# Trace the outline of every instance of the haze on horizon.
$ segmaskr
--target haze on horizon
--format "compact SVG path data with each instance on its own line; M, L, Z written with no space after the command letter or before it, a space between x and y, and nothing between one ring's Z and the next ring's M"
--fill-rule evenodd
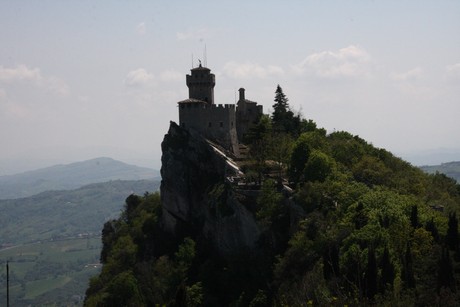
M442 149L451 153L450 160L460 160L460 1L250 1L174 1L160 3L156 1L117 2L109 1L0 1L0 142L0 175L61 163L68 163L103 156L160 169L161 143L171 120L177 121L177 102L188 97L185 76L192 66L192 53L195 67L207 48L207 65L216 76L215 103L234 103L238 88L245 87L247 98L263 105L265 113L271 112L276 85L280 84L289 99L290 106L329 131L342 130L358 135L378 147L384 148L416 164L447 161L416 161L414 155Z

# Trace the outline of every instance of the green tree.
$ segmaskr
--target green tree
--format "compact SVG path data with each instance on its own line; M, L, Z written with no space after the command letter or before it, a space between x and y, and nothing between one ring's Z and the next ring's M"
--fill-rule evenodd
M322 182L333 172L335 165L335 161L330 157L326 154L318 150L313 150L310 154L308 160L305 165L304 173L304 177L306 181L318 181Z
M252 144L254 141L266 138L272 131L272 122L271 118L267 115L263 114L265 115L262 115L257 124L251 126L251 127L244 137L244 143L247 144Z
M288 103L288 99L279 84L277 86L275 93L275 104L272 106L274 110L272 114L273 130L279 133L287 133L295 136L299 135L303 125L301 120L300 115L296 115L291 111Z
M290 136L286 134L276 133L272 139L272 149L271 151L273 160L277 163L277 168L278 178L282 178L284 170L288 167L290 160L291 151L292 151L293 142Z
M252 160L253 164L248 171L252 170L256 172L258 177L258 182L261 183L262 179L262 175L266 167L266 162L268 158L272 155L272 140L271 121L269 117L264 115L260 119L257 125L251 128L245 140L249 147L249 158Z
M257 199L257 203L259 207L256 215L258 220L264 225L270 227L275 220L279 218L282 212L282 203L281 205L282 195L277 190L275 181L269 179L264 181L262 186L260 195Z
M313 149L320 149L323 145L323 137L315 132L308 132L302 134L295 142L293 146L290 161L289 177L292 182L297 183L305 181L305 167L308 160Z

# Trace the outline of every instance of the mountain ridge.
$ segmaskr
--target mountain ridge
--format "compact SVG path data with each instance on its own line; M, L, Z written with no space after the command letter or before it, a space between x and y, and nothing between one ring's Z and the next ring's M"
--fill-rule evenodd
M144 167L141 167L129 164L106 157L101 157L67 164L61 164L17 174L0 176L0 199L10 199L28 197L45 191L54 190L69 190L76 189L85 185L93 183L105 182L113 180L135 180L154 179L159 177L159 171Z
M420 169L430 174L434 174L437 172L445 174L445 175L454 179L458 182L460 183L460 161L450 161L452 162L448 162L442 163L438 165L426 165L420 166Z

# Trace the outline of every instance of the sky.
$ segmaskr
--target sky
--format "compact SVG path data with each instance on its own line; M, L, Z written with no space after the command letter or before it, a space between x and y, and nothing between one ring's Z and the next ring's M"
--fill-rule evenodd
M266 113L271 112L277 83L281 86L289 101L290 107L329 132L345 130L414 164L432 164L460 159L460 1L307 1L68 1L0 1L0 176L61 163L69 163L103 156L157 169L161 168L161 143L171 121L178 121L177 101L189 98L184 76L202 60L216 76L215 99L217 104L234 103L237 91L242 86L246 89L246 98L262 104Z

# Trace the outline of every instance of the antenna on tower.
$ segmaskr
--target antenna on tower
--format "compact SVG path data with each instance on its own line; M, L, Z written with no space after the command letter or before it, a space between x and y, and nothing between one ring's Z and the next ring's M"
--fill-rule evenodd
M208 67L207 64L207 50L206 45L205 43L204 56L204 66L207 67Z
M10 305L9 306L10 301L9 292L9 262L7 259L6 264L6 268L7 274L6 279L7 279L6 283L7 281L7 287L6 285L7 289L6 289L7 291L7 302L6 306L9 307Z
M193 69L194 61L193 56L193 52L191 55L192 64L191 68Z

